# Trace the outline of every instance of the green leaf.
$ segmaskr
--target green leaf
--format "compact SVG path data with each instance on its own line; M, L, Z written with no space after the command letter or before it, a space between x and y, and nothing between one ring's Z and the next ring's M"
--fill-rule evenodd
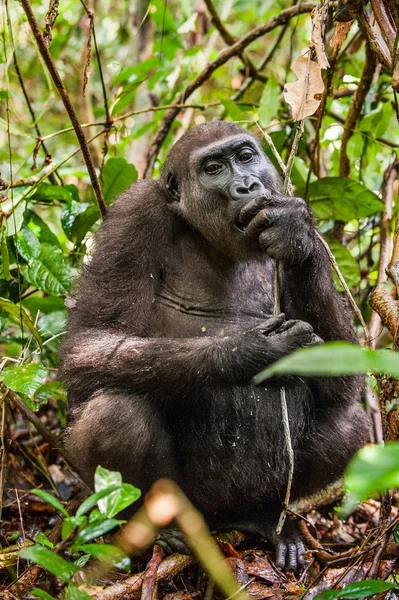
M98 501L105 497L115 490L119 489L120 485L112 485L107 488L91 495L81 504L76 512L77 517L81 516L88 512L92 507L96 505Z
M87 523L87 517L83 516L78 517L74 516L63 519L61 535L63 541L76 529L78 530L85 527Z
M324 344L300 349L277 361L254 377L252 382L256 385L268 378L277 375L286 374L316 376L336 376L371 372L389 374L399 378L399 354L388 350L379 350L375 351L362 348L362 347L344 342L329 342Z
M74 548L79 548L80 545L97 538L107 533L118 526L124 522L124 521L116 519L110 518L112 519L103 519L94 523L89 525L80 531L73 545Z
M349 250L338 241L331 238L327 238L330 249L336 260L340 270L346 282L350 288L354 288L359 285L360 278L359 265ZM342 285L336 277L337 288L342 291Z
M273 76L270 76L264 87L260 102L258 114L261 125L266 126L270 123L277 114L280 103L281 89L279 84Z
M385 446L375 445L369 445L360 450L352 460L347 468L345 475L345 486L349 496L342 507L342 511L347 514L355 508L357 503L361 502L368 498L371 494L385 491L391 488L395 488L399 487L399 443L392 443Z
M47 376L47 372L42 364L33 364L12 367L6 367L0 374L0 380L8 387L14 391L25 395L32 398L36 391L44 382Z
M37 215L33 210L27 209L24 214L24 220L25 224L35 235L41 244L46 243L59 247L60 245L57 236L52 232L48 226L39 215Z
M0 273L0 279L8 280L12 280L12 277L10 273L10 266L9 253L7 244L6 233L6 228L2 224L0 232L0 250L1 254Z
M40 253L40 243L33 231L24 225L23 225L16 235L16 243L17 249L19 253L24 259L28 261L35 258L39 257Z
M98 492L112 486L117 486L117 490L98 501L98 505L101 512L109 518L113 517L138 499L141 495L141 491L132 485L127 483L122 483L122 477L119 472L111 471L104 468L99 465L96 470L95 475L95 491Z
M50 494L43 490L37 489L33 489L29 491L34 494L40 498L48 504L54 507L57 511L62 513L64 516L69 517L69 514L60 501Z
M93 544L88 544L80 546L80 550L87 552L92 556L117 568L125 570L130 568L130 560L126 554L118 547L108 544L102 544L97 543Z
M60 296L66 295L70 290L72 282L72 271L61 250L48 244L42 244L40 247L40 252L39 256L31 259L28 264L22 267L22 272L24 277L30 284L51 295Z
M91 600L91 596L86 592L76 587L71 585L72 586L69 586L66 592L65 599L66 600Z
M353 599L366 597L392 589L396 589L397 585L385 581L377 580L365 580L363 581L357 582L347 585L343 590L327 590L315 596L314 600L331 600L337 598L351 598Z
M13 319L18 322L22 321L22 325L27 327L36 340L40 347L42 347L42 341L39 333L31 320L24 309L20 306L15 304L9 300L0 297L0 309L9 315Z
M35 541L36 543L49 548L51 549L54 548L54 545L47 537L43 532L39 532L39 534L35 537Z
M90 205L86 210L77 215L73 223L71 230L71 239L76 245L80 245L86 234L101 217L98 207L94 205Z
M22 549L19 553L20 557L31 561L39 565L60 579L65 582L69 582L73 575L79 568L68 562L50 550L39 545L35 545L30 547Z
M68 186L63 186L53 185L42 183L37 188L30 198L31 199L42 202L47 202L56 200L64 202L70 202L72 199L72 195L71 191Z
M241 121L244 117L244 111L237 105L233 101L229 100L221 100L221 102L225 108L230 117L235 121Z
M347 222L351 220L369 216L384 210L384 205L377 195L361 184L346 178L334 177L327 177L311 183L309 187L309 198L314 215L318 218L325 220L332 219Z
M56 600L54 596L51 595L47 592L41 589L37 588L33 588L30 592L30 596L31 595L35 597L41 598L44 600Z
M109 158L105 165L103 174L104 184L104 191L103 189L105 203L110 204L117 196L128 188L131 184L137 180L137 171L134 165L130 164L123 158Z

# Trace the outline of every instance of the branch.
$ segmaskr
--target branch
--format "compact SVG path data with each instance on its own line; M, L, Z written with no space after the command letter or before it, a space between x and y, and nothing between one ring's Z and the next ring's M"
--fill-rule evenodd
M100 185L85 134L80 124L74 108L65 88L61 78L49 52L38 24L33 13L29 0L20 0L26 15L40 52L67 111L79 142L86 165L101 214L105 217L106 211L106 207Z
M359 118L364 103L371 86L376 66L376 58L374 53L368 44L366 44L365 64L361 78L351 103L345 123L342 137L340 159L340 164L339 173L340 177L350 177L350 163L347 154L347 146L350 139L352 137L354 128Z
M177 105L184 103L193 93L197 89L221 66L225 64L231 57L238 55L250 44L255 40L277 27L286 23L293 17L311 12L318 4L308 2L298 4L282 11L279 14L236 41L233 45L221 52L218 58L208 64L191 83L186 86L177 96L171 108L165 115L160 124L157 135L148 152L144 177L151 177L160 149L172 126L173 122L180 110ZM25 2L28 0L21 0Z

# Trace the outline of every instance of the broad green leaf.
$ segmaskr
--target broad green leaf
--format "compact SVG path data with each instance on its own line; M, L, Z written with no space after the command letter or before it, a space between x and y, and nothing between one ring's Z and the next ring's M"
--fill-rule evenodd
M118 547L108 544L102 544L97 543L91 544L82 545L79 550L88 552L90 555L119 569L128 569L130 566L130 560L126 554Z
M269 124L277 114L280 102L281 90L280 86L276 79L272 76L270 76L264 87L260 102L258 113L261 125L265 126Z
M61 536L64 541L75 529L82 529L86 526L87 522L87 517L83 516L78 517L74 516L63 519L62 527Z
M300 349L277 361L254 377L252 382L257 385L266 379L276 375L286 374L316 376L336 376L371 372L389 374L399 378L399 353L387 350L379 350L375 351L362 348L362 347L344 342L329 342L324 344Z
M27 327L36 340L40 347L42 347L42 341L39 333L31 320L24 309L20 306L15 304L9 300L0 297L0 309L6 313L14 320L17 322L22 322L23 326Z
M61 223L64 231L68 238L72 240L72 227L74 222L78 215L86 210L90 205L87 203L81 203L74 200L66 206L62 212L61 217Z
M0 374L0 380L8 387L14 391L25 395L29 397L32 397L37 389L43 384L47 376L47 372L42 364L32 364L13 367L6 367Z
M76 245L80 245L86 234L101 217L100 211L96 205L89 205L87 209L76 216L71 229L71 239Z
M47 202L55 200L66 202L70 202L72 199L72 195L71 191L68 186L63 186L53 185L42 183L37 188L30 198L41 202Z
M104 191L103 189L105 203L110 204L117 196L128 188L131 184L137 180L137 171L134 165L130 164L123 158L109 158L105 165L103 174L104 182Z
M337 240L329 238L327 239L330 249L336 260L340 270L346 282L351 289L359 285L360 277L359 266L356 260L348 249ZM336 279L338 287L341 291L342 287L338 279Z
M101 512L109 518L113 517L138 499L141 495L141 491L132 485L127 483L122 483L122 477L119 472L111 471L104 468L99 465L96 470L95 475L95 491L99 492L111 486L118 486L115 491L98 501L98 506Z
M395 584L379 580L365 580L359 582L351 583L341 590L327 590L315 596L314 600L332 600L336 598L349 598L353 599L362 598L393 589L398 588Z
M361 184L350 179L337 177L327 177L311 183L309 187L309 200L314 214L317 218L325 220L332 219L347 222L351 220L369 216L384 210L384 205L377 195Z
M357 503L362 502L372 494L390 489L399 487L399 443L392 443L385 446L377 445L369 445L360 450L352 460L347 468L345 475L345 486L348 493L348 497L341 509L347 514L355 508Z
M81 516L88 512L92 507L96 505L98 501L110 494L112 492L120 488L120 485L112 485L107 488L91 495L80 505L76 512L77 517Z
M41 589L37 588L33 588L30 592L30 596L31 595L35 597L40 598L44 600L56 600L54 596L51 595L47 592Z
M22 549L19 553L20 557L31 561L38 564L45 569L60 579L65 582L69 582L73 575L78 569L78 567L68 562L54 552L39 545L35 545L30 547Z
M48 244L42 244L40 247L40 253L38 257L30 260L28 264L22 267L22 272L24 277L30 284L51 295L60 296L66 295L70 290L72 282L72 274L71 269L64 256L61 250Z
M245 114L240 107L230 100L221 100L221 101L227 112L230 117L235 121L239 121L243 119Z
M80 531L73 545L75 549L81 546L80 545L97 538L107 533L121 524L125 522L123 520L113 519L105 519L91 524L86 527Z
M39 215L36 214L33 210L27 209L24 215L24 222L27 227L33 232L41 244L47 243L53 246L60 246L59 241L57 237Z
M16 239L16 243L17 249L19 253L24 259L28 261L32 259L37 258L40 254L40 243L33 231L24 225L23 225L20 230L17 234Z
M60 501L50 494L44 491L39 489L34 489L29 492L36 495L48 504L52 506L59 512L61 513L68 518L69 514Z

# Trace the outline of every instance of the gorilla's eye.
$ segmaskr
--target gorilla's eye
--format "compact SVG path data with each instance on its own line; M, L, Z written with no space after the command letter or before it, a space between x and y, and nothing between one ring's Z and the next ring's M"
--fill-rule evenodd
M241 151L238 156L238 160L242 163L247 163L251 161L253 156L253 154L250 150L246 149L242 151Z
M206 163L204 167L204 171L208 174L215 174L219 172L222 168L222 165L218 162L214 161L210 161Z

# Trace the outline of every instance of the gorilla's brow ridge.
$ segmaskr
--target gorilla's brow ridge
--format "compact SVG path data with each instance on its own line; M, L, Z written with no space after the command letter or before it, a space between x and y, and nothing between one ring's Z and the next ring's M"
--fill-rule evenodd
M196 151L192 155L193 162L197 162L209 157L209 158L214 157L217 155L223 155L226 148L233 149L235 150L242 146L249 145L259 151L255 138L242 134L231 136L220 141L215 141Z

